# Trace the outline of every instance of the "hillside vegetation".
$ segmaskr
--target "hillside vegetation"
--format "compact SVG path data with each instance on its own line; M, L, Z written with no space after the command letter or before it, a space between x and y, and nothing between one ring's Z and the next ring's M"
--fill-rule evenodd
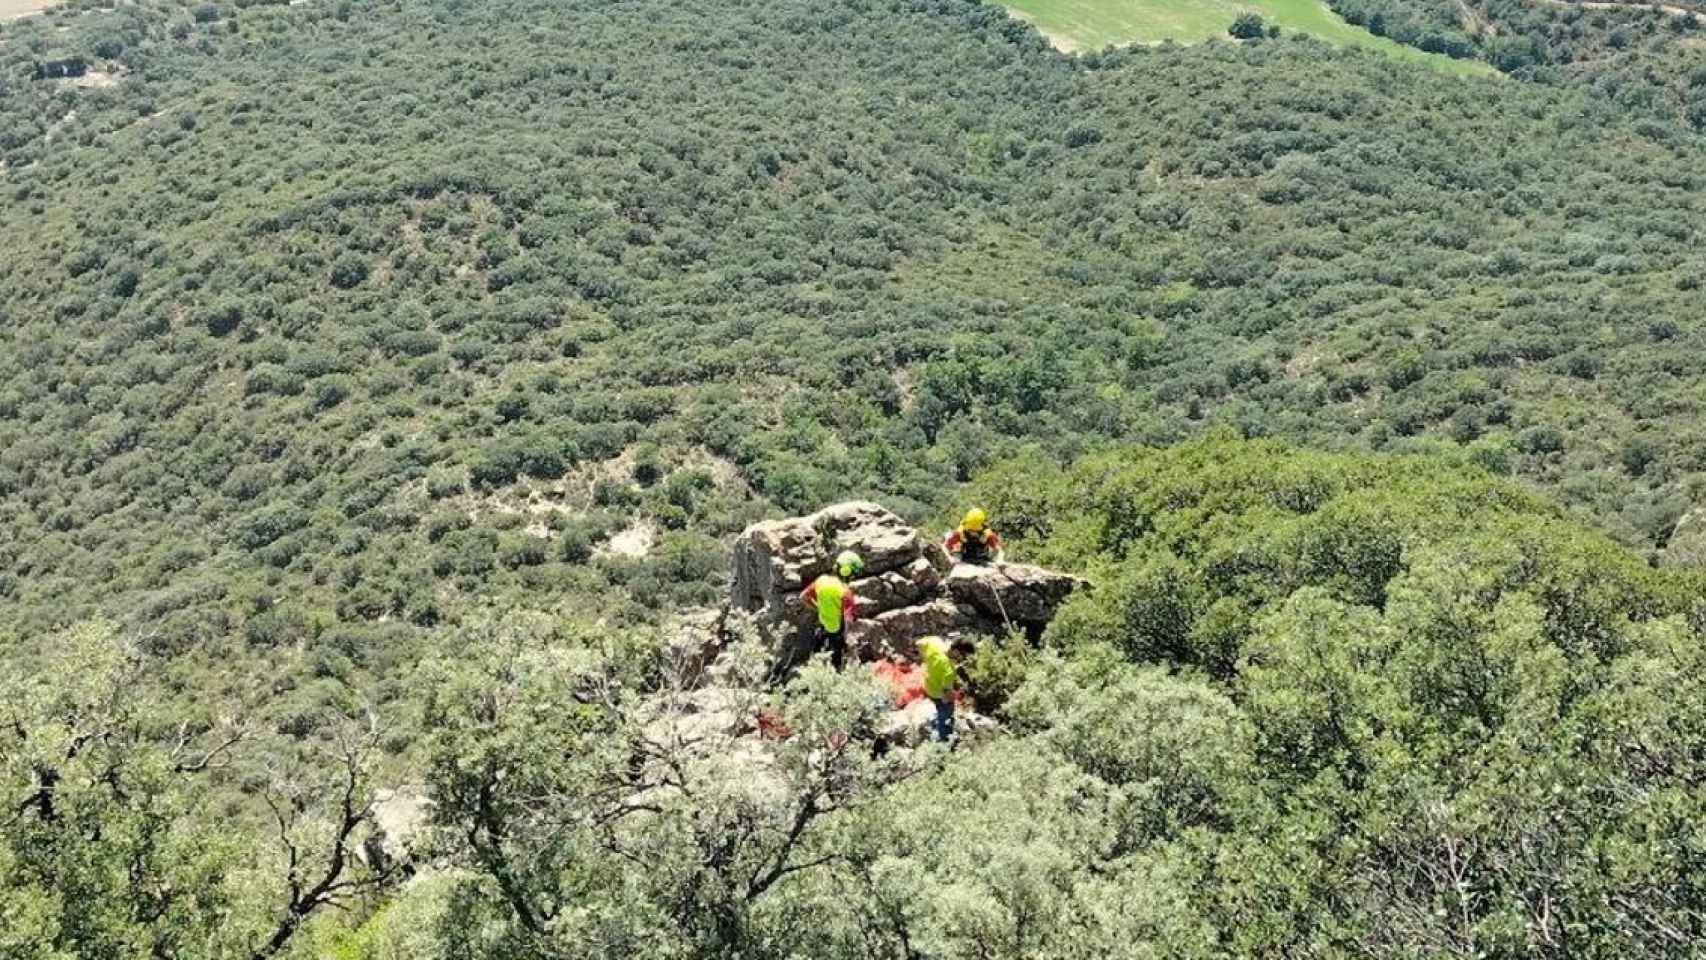
M1683 102L1683 58L1636 82L1633 56L1687 57L1686 35L1628 46L1605 74L1523 63L1507 78L1456 77L1299 35L1063 55L1001 7L964 0L331 0L297 4L80 3L0 26L0 696L0 955L134 957L964 956L1173 955L1667 955L1700 938L1700 580L1654 563L1689 506L1706 501L1705 141ZM770 780L668 728L670 619L725 594L728 536L754 520L867 495L924 524L985 498L1015 550L1090 575L1100 586L1057 619L1041 651L988 639L971 674L1009 731L985 749L878 761L860 748L873 689L817 666L751 695L799 737L763 744ZM433 797L432 875L411 886L364 845L377 788L411 783Z
M536 5L516 0L469 7L428 3L120 9L23 20L4 33L0 312L0 513L10 534L0 584L0 622L26 635L102 613L145 628L158 650L239 662L306 645L326 683L359 684L430 629L489 602L635 618L714 596L723 561L717 537L772 509L804 510L848 493L877 493L920 516L1008 443L1033 437L1064 456L1111 437L1171 442L1214 422L1335 446L1469 445L1483 463L1550 486L1633 544L1661 545L1702 474L1701 143L1687 129L1624 113L1590 90L1435 77L1382 58L1294 39L1063 58L999 8L962 3ZM110 86L28 79L35 60L84 54ZM639 520L659 532L653 553L640 560L594 552L605 536Z
M1418 3L1383 0L1330 0L1330 6L1353 24L1418 49L1487 62L1524 79L1551 84L1594 87L1626 109L1682 122L1695 130L1706 129L1706 7L1688 3L1676 4L1537 2L1529 0L1428 0Z
M1052 624L1041 647L988 642L971 668L983 704L999 708L1007 733L957 750L871 756L860 735L881 695L865 673L808 666L784 687L745 695L783 720L793 737L743 742L669 710L681 691L655 636L597 634L515 614L455 631L408 678L424 694L422 756L439 869L380 900L371 894L380 877L351 863L340 877L347 913L318 912L289 946L300 955L351 957L928 957L1673 956L1706 926L1699 839L1706 736L1706 585L1700 574L1660 571L1516 484L1444 458L1319 454L1220 434L1167 450L1115 449L1061 469L1030 453L995 468L971 489L1008 519L1015 554L1065 564L1096 580ZM239 832L173 779L163 750L118 750L126 733L157 718L150 670L124 671L123 647L99 627L57 640L58 655L103 668L4 689L30 751L0 729L6 795L26 796L30 760L61 772L61 819L27 816L0 841L0 902L26 922L0 934L0 944L50 944L76 955L252 955L294 903L278 844L265 831ZM326 870L310 843L334 830L345 781L334 775L273 797L328 797L332 817L317 835L307 814L284 820L306 886ZM62 736L105 720L101 749L56 760ZM738 646L724 670L761 676L766 659ZM246 744L214 779L245 775ZM73 885L99 912L47 894ZM195 888L193 904L159 892Z

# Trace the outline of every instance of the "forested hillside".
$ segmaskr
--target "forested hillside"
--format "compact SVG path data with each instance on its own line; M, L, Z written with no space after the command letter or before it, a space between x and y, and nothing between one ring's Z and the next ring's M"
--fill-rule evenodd
M8 23L0 47L1 205L0 508L8 533L0 590L4 623L23 636L101 613L146 629L158 650L239 660L306 643L333 685L380 673L426 629L492 601L638 617L712 595L723 564L717 537L764 512L870 491L921 515L1008 444L1030 438L1065 456L1112 437L1166 443L1218 422L1338 448L1464 444L1477 461L1549 487L1635 546L1660 546L1702 477L1701 140L1684 124L1626 112L1594 89L1443 77L1298 38L1064 58L993 5L940 2L542 4L513 2L121 7ZM643 559L593 549L636 521L657 540ZM82 57L85 76L35 80L38 65Z
M1690 2L1665 4L1582 2L1571 0L1426 0L1418 3L1389 0L1331 0L1331 7L1350 21L1378 34L1421 49L1460 58L1483 60L1524 79L1544 83L1592 87L1629 110L1680 121L1696 129L1706 129L1706 7Z
M1335 3L1400 40L1494 63L1506 76L1461 78L1298 35L1062 55L997 5L959 0L315 0L291 3L145 2L70 7L0 26L0 704L0 957L412 957L1665 956L1706 938L1701 856L1701 580L1659 563L1680 517L1706 499L1706 167L1699 37L1686 17L1499 3ZM1090 578L1037 647L988 637L967 674L1004 731L976 749L867 757L868 679L812 665L784 683L757 668L745 690L792 736L707 753L656 731L674 693L668 620L725 597L729 536L754 521L857 494L934 525L978 497L1024 556ZM412 785L430 800L430 875L415 882L366 845L378 788ZM763 658L736 644L731 673Z
M1496 2L1334 5L1394 39L1498 65L1506 77L1460 78L1295 36L1063 56L997 6L958 0L312 0L297 4L87 4L0 26L0 731L0 955L8 957L819 958L1682 956L1706 935L1702 850L1706 588L1699 572L1657 565L1679 516L1706 498L1706 258L1698 37L1683 17ZM975 702L1001 729L956 749L876 750L869 671L813 664L784 679L745 632L717 661L733 715L769 718L771 734L708 728L684 676L673 615L724 596L729 536L753 520L868 495L923 523L974 501L990 508L1013 553L1087 578L1038 643L986 636L964 671ZM407 859L374 830L395 828L399 796L420 827Z

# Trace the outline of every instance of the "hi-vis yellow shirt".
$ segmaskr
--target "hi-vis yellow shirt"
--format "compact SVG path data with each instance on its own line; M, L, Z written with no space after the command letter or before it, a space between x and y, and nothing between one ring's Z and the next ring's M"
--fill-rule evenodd
M923 689L926 696L933 700L940 699L952 690L957 680L956 668L949 656L946 643L938 637L928 637L920 640L918 646L924 671Z
M846 616L852 613L853 599L851 588L835 575L824 574L807 587L802 596L805 601L816 606L819 622L826 632L835 633L841 632Z

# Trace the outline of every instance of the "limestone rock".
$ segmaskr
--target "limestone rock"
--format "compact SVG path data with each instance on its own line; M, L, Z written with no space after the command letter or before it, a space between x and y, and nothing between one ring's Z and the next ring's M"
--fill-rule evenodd
M915 747L928 740L935 712L934 704L928 700L918 700L903 708L892 711L883 720L877 731L880 740L893 746L906 747Z
M652 703L654 714L644 725L647 740L660 744L678 743L686 745L714 742L719 738L737 737L755 728L756 693L732 688L714 686L684 692L677 696L661 697Z
M696 686L708 679L707 675L728 641L728 610L702 609L687 610L671 620L663 631L666 638L666 654L676 671L689 685Z
M1010 621L1018 627L1047 623L1061 604L1082 583L1078 578L1027 565L1011 564L971 565L961 563L948 574L946 581L949 592L956 601L975 609L983 616L1004 624Z
M927 558L919 557L905 567L872 577L862 577L857 580L857 594L862 608L874 612L890 611L923 602L936 594L942 582L941 575Z
M916 641L925 636L949 634L973 628L979 623L975 612L941 596L926 603L882 612L855 624L850 633L850 643L864 660L890 655L912 660L916 655Z
M732 604L739 609L763 611L776 621L788 618L790 601L808 582L831 569L835 556L846 549L859 552L865 563L864 576L870 577L901 569L929 555L929 543L899 517L875 503L855 501L834 505L809 516L761 523L748 528L736 541L733 558Z
M405 873L412 872L415 854L414 843L427 827L432 805L431 799L419 788L380 789L374 796L371 820L372 829L357 851L357 856L368 868L379 871L401 868Z
M798 662L811 654L815 616L798 598L807 583L831 569L835 557L844 550L859 552L866 566L852 584L858 603L858 614L849 632L850 653L868 659L886 655L913 656L919 636L965 632L999 633L1016 627L1036 636L1080 580L1031 566L999 564L984 566L954 565L942 546L878 504L855 501L830 506L812 515L752 525L737 538L733 550L730 610L750 612L762 636L783 663Z
M930 741L935 714L935 704L928 700L918 700L901 709L895 710L886 715L877 730L878 740L888 746L899 748L915 748ZM988 736L998 729L997 722L974 711L961 704L955 709L955 737L962 742L980 739Z

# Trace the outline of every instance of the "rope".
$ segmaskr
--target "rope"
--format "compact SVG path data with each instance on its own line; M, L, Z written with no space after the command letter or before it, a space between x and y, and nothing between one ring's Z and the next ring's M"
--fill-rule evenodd
M987 585L991 591L1006 627L1009 633L1012 633L1014 629L1013 623L1007 613L999 592L991 581ZM1014 582L1011 576L1007 574L1005 570L1001 568L1000 573L1007 578L1010 582Z

